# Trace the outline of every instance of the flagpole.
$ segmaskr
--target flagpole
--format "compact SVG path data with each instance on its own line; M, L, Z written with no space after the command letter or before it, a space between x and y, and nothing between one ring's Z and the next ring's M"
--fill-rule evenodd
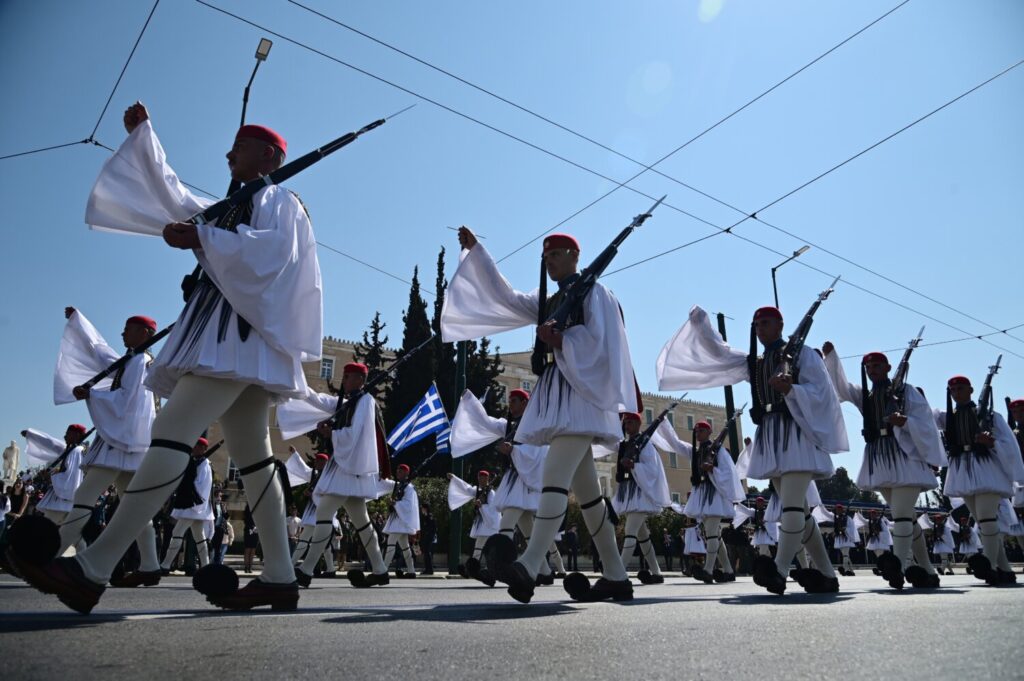
M461 556L462 542L462 514L460 510L450 514L450 529L448 559L449 575L458 574L458 567ZM466 387L467 341L459 341L457 345L455 399L454 403L457 410L461 396ZM463 457L452 457L452 474L464 480Z

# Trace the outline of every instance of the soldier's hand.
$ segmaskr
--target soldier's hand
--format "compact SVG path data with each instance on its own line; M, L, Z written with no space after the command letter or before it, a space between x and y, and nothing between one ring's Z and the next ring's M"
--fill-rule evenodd
M553 348L560 349L563 347L563 336L561 331L555 328L555 320L550 320L537 327L537 334L541 341Z
M163 238L166 243L174 248L185 249L192 249L201 248L201 243L198 236L196 225L189 223L181 223L179 222L166 225L162 233Z
M905 415L898 413L894 413L887 418L888 422L892 425L896 427L904 427L908 419Z
M783 395L788 395L793 385L791 376L773 376L769 381L769 385L777 392Z
M448 472L446 476L448 480L450 480L454 477L453 473Z
M460 245L463 249L470 250L478 243L477 238L469 228L465 226L461 226L458 231L458 238Z
M67 306L64 311L65 317L65 319L70 319L70 318L76 311L75 307Z
M983 432L976 435L976 442L985 446L989 447L993 447L995 444L995 440L993 436L988 432Z
M822 347L822 353L826 356L832 354L835 350L833 343L830 341L826 341Z
M126 130L130 135L135 128L143 122L149 119L148 110L141 102L137 101L125 110L123 121Z
M505 455L509 455L513 448L512 444L507 442L503 442L498 444L495 449L501 454Z
M332 430L331 423L328 419L317 424L317 431L320 436L328 439L332 437Z
M72 391L74 397L79 400L88 399L90 395L90 389L84 386L75 386Z

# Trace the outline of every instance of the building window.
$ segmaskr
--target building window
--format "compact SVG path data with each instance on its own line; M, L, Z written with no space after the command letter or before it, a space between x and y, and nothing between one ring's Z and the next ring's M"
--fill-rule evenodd
M523 380L525 381L521 381L521 389L527 391L527 392L531 391L533 387L533 383L531 381L527 381Z
M673 492L672 494L671 492L671 499L673 503L680 503L681 500L680 493Z
M675 451L669 451L669 462L670 468L674 469L678 468L678 464L677 455Z
M687 414L686 419L687 425L687 429L691 431L693 430L695 421L694 420L694 414Z
M320 378L326 380L330 380L333 378L334 362L333 358L324 357L321 359Z
M674 414L670 411L667 415L667 419L670 424L674 426Z
M233 482L237 481L240 477L239 469L238 469L233 460L229 458L228 465L227 482Z
M653 420L653 410L650 408L644 408L644 416L645 424L650 425Z
M714 421L713 417L709 416L708 416L706 420L711 427L712 431L714 430Z

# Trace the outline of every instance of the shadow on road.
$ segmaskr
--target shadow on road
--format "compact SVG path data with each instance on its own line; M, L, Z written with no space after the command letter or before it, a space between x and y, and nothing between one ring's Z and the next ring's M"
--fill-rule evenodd
M853 594L812 594L804 592L788 592L782 597L765 592L766 593L744 594L720 598L718 602L728 605L743 605L768 603L782 605L806 605L810 604L817 605L838 603L853 599Z
M442 605L417 609L398 609L383 607L378 609L362 608L346 610L352 615L326 619L322 622L340 624L398 622L436 622L470 624L484 624L497 621L542 618L569 614L577 612L574 608L562 603L540 603L526 606L514 603L506 604ZM347 612L343 606L332 611L338 613Z

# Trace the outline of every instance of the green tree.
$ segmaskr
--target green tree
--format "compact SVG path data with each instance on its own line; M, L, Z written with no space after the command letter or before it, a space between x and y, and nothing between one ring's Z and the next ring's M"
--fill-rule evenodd
M381 322L379 310L371 321L368 329L362 333L362 342L355 345L354 352L354 359L367 365L371 376L384 369L390 362L389 354L386 345L389 339L383 332L387 323ZM386 402L388 388L391 383L390 379L385 379L380 385L376 392L377 399L382 403Z

